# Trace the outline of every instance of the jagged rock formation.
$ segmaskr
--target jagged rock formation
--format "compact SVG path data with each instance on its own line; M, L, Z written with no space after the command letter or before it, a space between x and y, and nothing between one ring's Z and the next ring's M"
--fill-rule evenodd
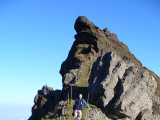
M44 116L48 114L49 115L51 116L49 117L55 116L56 112L57 114L59 109L56 107L55 107L58 103L60 101L60 97L61 91L59 90L54 91L51 87L45 86L43 86L41 90L38 90L37 94L34 99L34 104L32 108L32 116L28 119L31 120L41 120Z
M117 120L160 120L160 78L154 73L143 66L140 61L137 60L133 54L129 51L128 47L118 40L117 36L106 29L102 30L83 16L77 18L74 27L77 33L75 36L75 40L67 58L62 64L60 72L62 76L63 87L62 91L58 92L59 99L55 100L52 99L52 108L45 111L54 114L52 117L54 119L58 112L62 110L64 105L67 98L69 96L74 100L77 94L81 92L90 104L95 105L95 107L90 110L90 112L99 113L94 120L102 120L106 119ZM36 112L33 116L39 116ZM93 112L99 110L100 108L100 112ZM101 119L100 116L105 116ZM42 118L40 116L37 120ZM37 119L29 119L31 120L35 120ZM58 93L56 92L53 91L53 93ZM55 96L53 94L53 99Z

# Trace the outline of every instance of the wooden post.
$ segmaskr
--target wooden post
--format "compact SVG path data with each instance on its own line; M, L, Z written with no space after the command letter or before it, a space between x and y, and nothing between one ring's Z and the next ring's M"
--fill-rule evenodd
M89 103L89 98L90 96L88 91L88 93L87 104Z
M89 91L90 93L90 87L92 86L88 86L87 93L88 91L88 97L87 95L88 99L87 97L87 103L89 103L90 96ZM92 85L92 84L91 83L91 85Z
M68 95L67 99L68 97L68 105L69 103L69 98L70 100L69 96L69 92L67 92L67 97Z
M70 98L71 96L70 100L70 104L71 103L72 97L72 83L71 86L71 93Z

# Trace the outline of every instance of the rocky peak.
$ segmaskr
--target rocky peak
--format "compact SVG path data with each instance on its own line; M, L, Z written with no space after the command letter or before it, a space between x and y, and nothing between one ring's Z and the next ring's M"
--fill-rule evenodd
M32 117L28 120L40 120L41 118L45 118L45 115L50 116L50 119L57 119L57 116L62 117L66 120L72 119L72 117L68 118L66 116L72 112L72 107L65 107L67 102L69 100L74 100L80 92L84 95L84 97L92 107L88 112L88 117L92 113L91 117L95 120L160 120L160 78L153 72L148 69L142 65L140 61L130 52L127 46L123 43L119 41L118 37L107 29L103 29L98 28L95 24L91 22L84 16L79 16L76 20L74 27L76 31L75 40L69 52L68 56L61 66L60 72L62 76L63 89L57 92L53 90L49 93L54 93L51 98L46 98L45 95L41 95L48 100L54 102L49 102L49 106L53 106L51 108L45 107L45 111L42 106L48 106L47 102L43 103L41 108L38 108L32 111ZM62 115L64 108L71 112L65 114L65 116ZM41 111L46 114L41 115ZM85 117L86 120L91 118Z
M83 32L84 31L88 31L86 30L91 31L93 30L91 29L97 29L98 28L95 24L91 22L84 16L79 16L76 20L74 27L77 33Z
M77 33L75 36L75 42L74 42L67 58L62 65L60 72L62 75L64 84L76 83L80 85L87 86L87 85L92 67L93 63L98 59L102 59L106 52L107 53L117 54L120 57L125 61L131 62L136 65L141 66L141 63L135 58L133 54L130 53L127 46L118 40L117 36L106 29L102 30L95 25L91 22L85 17L81 16L77 18L77 19L74 26Z

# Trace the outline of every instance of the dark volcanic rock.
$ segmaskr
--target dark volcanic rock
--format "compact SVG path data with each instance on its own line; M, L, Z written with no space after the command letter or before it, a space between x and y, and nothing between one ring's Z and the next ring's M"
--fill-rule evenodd
M45 86L43 86L41 90L38 90L37 94L34 99L34 104L32 108L32 116L28 119L31 120L41 120L41 117L42 119L45 115L49 114L49 112L53 113L52 116L56 116L54 115L58 112L57 111L55 107L57 105L61 98L61 91L59 90L54 91L51 87Z
M68 96L72 96L72 100L76 97L78 93L82 93L89 103L99 107L102 112L95 112L96 119L94 116L95 120L109 119L128 120L160 120L160 78L154 73L143 66L140 61L136 59L134 55L130 52L127 46L118 40L116 34L112 33L106 29L102 30L93 23L89 21L85 16L79 16L76 21L74 27L77 33L75 36L75 40L72 46L67 59L63 63L61 67L60 72L62 76L63 87L62 91L58 93L60 98L55 100L52 98L53 105L50 110L46 108L48 111L52 111L53 109L57 109L60 103L64 104L68 97ZM91 111L98 111L97 107L96 109ZM58 112L54 112L54 114L58 114ZM99 117L97 116L104 116L106 117ZM34 109L33 114L34 116Z

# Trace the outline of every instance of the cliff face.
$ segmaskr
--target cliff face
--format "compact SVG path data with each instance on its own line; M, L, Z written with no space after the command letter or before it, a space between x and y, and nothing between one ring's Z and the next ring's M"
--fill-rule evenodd
M40 113L40 108L43 112L43 107L47 106L45 103L40 107L33 108L32 115L30 120L38 120L44 118L45 114L51 116L50 120L51 119L56 119L56 116L61 116L63 109L65 103L68 98L75 99L79 93L83 93L84 97L90 104L95 106L88 111L88 116L92 113L92 115L95 115L94 120L115 119L124 120L160 120L160 78L154 73L143 66L140 61L137 60L133 54L129 51L128 47L118 40L117 36L106 29L102 30L83 16L77 18L74 27L77 33L75 36L75 40L72 46L68 56L66 60L62 64L60 72L62 76L63 87L62 91L52 91L52 97L45 100L51 101L49 106L53 106L45 109L43 116L39 117ZM39 101L35 101L35 105L40 102ZM46 95L42 94L42 98ZM87 119L91 119L88 117L84 117ZM46 94L50 96L50 93ZM102 118L99 116L103 116Z

